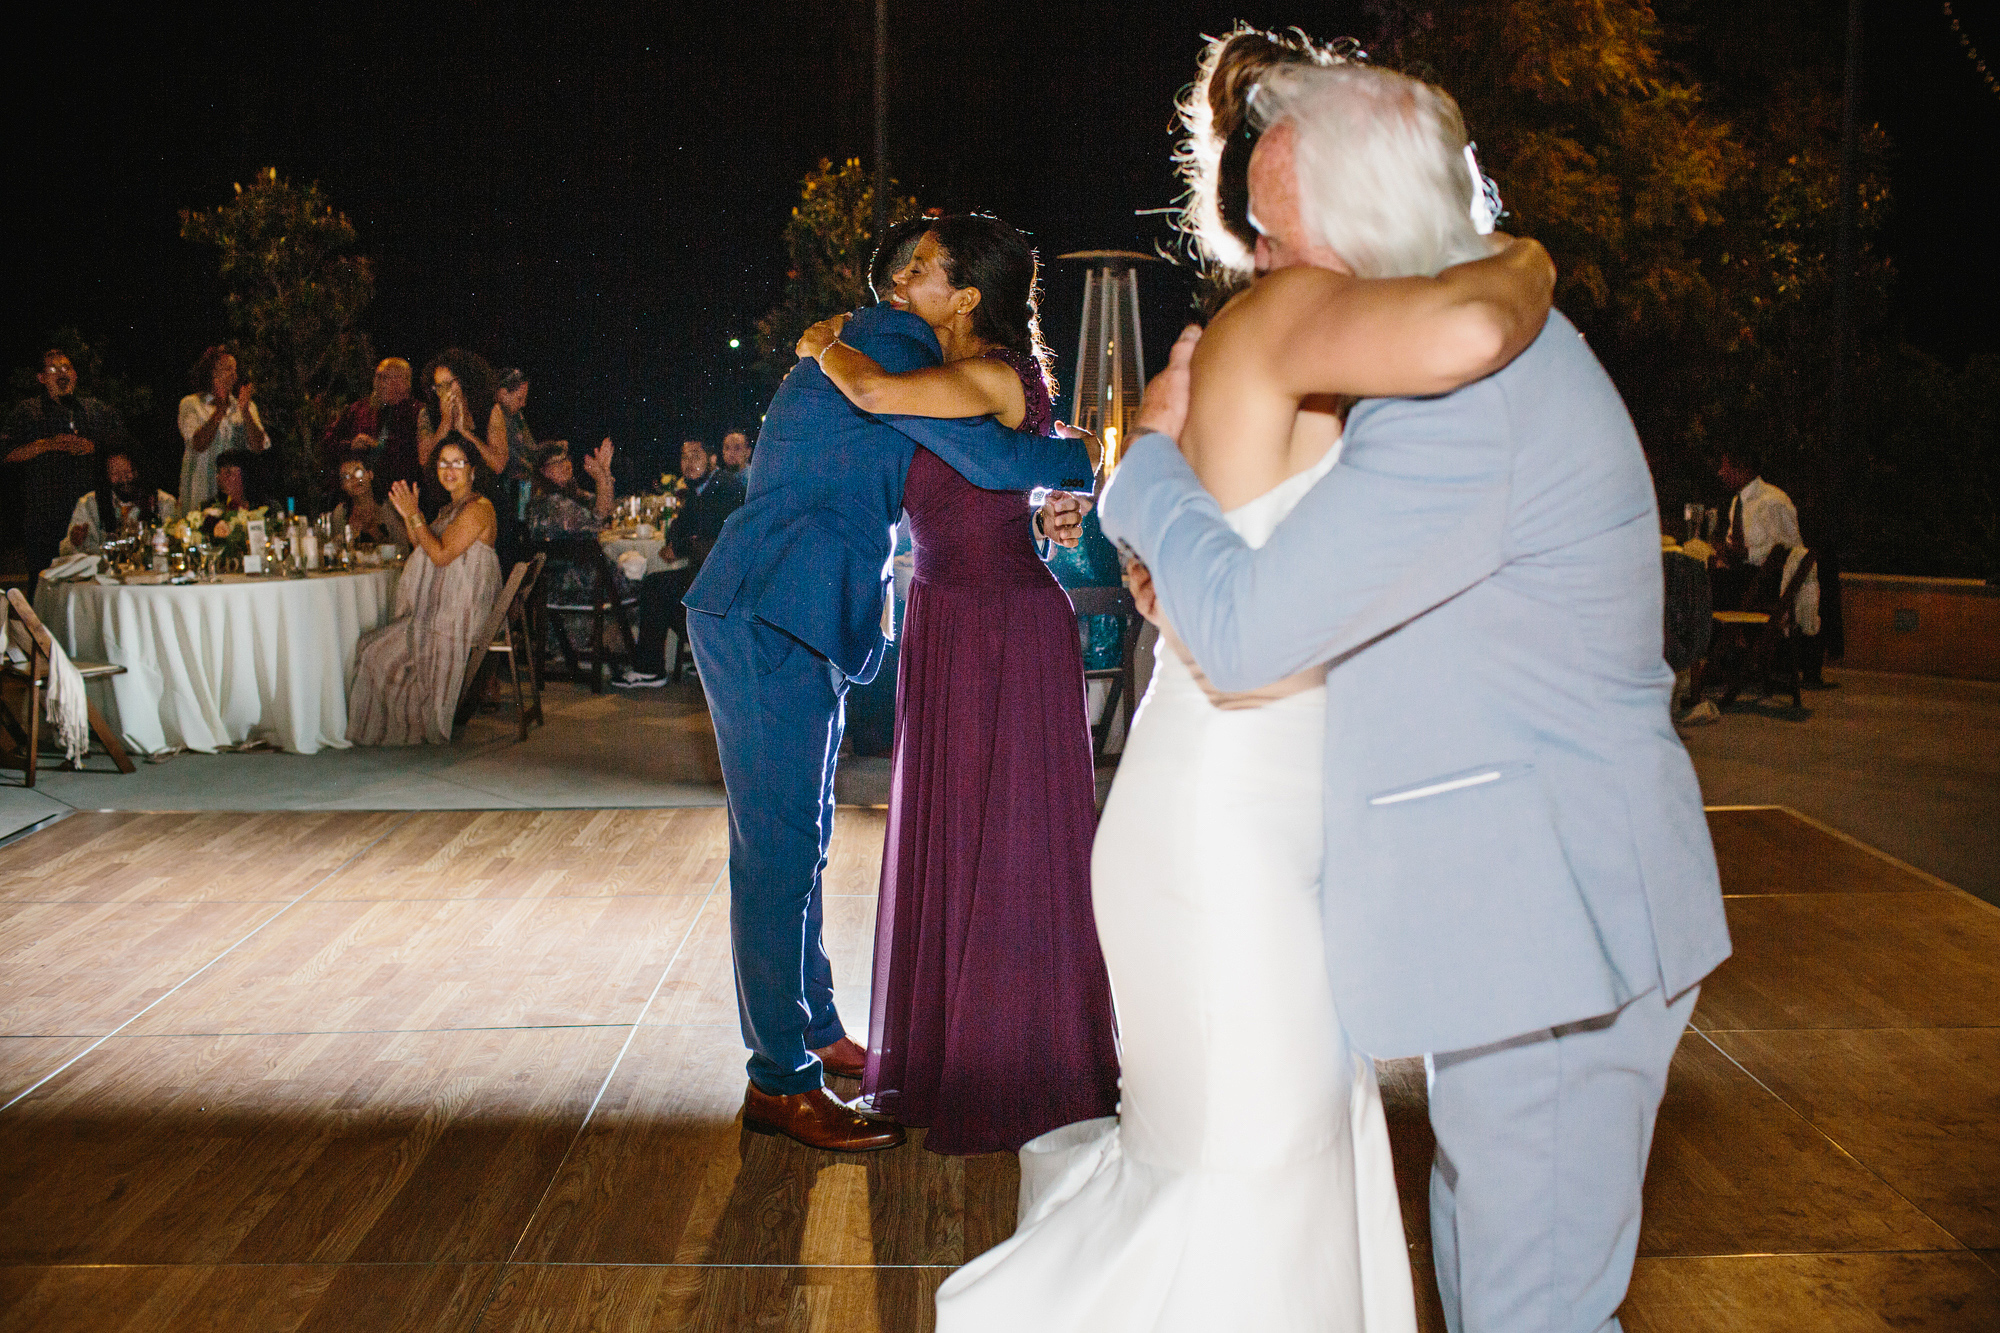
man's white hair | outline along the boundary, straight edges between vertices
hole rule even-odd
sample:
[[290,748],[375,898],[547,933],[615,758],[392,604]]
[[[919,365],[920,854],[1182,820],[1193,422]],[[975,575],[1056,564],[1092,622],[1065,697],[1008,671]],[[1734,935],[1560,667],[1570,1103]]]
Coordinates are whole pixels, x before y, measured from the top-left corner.
[[1252,121],[1261,132],[1286,121],[1295,129],[1295,164],[1303,224],[1364,278],[1430,276],[1455,263],[1484,257],[1491,249],[1475,228],[1471,215],[1473,184],[1464,153],[1467,140],[1459,110],[1449,95],[1427,83],[1364,64],[1346,62],[1327,66],[1289,65],[1272,69],[1261,77],[1251,103]]

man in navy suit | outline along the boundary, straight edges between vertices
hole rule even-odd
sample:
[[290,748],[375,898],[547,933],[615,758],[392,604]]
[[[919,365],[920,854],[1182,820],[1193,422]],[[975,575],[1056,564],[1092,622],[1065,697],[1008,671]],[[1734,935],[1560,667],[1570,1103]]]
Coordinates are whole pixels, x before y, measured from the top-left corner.
[[[853,1110],[823,1087],[826,1072],[858,1077],[865,1052],[848,1037],[834,1007],[831,967],[821,940],[821,875],[832,827],[833,781],[847,686],[874,678],[886,648],[881,621],[907,469],[920,443],[979,487],[1002,490],[1089,489],[1092,469],[1084,446],[1074,440],[1028,436],[983,419],[875,418],[856,410],[811,360],[801,360],[773,398],[752,456],[745,504],[730,517],[686,598],[690,638],[717,738],[730,812],[731,926],[740,1020],[750,1056],[744,1127],[832,1150],[861,1152],[900,1144],[902,1129]],[[840,336],[893,373],[936,364],[942,359],[934,333],[915,315],[882,304],[854,315]]]

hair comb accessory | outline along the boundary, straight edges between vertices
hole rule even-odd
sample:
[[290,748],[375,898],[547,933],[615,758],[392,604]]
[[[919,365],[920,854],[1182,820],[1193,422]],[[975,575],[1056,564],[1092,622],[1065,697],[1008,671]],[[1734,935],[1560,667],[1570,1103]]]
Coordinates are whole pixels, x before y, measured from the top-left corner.
[[1503,211],[1502,201],[1496,183],[1481,172],[1476,153],[1476,145],[1468,143],[1462,152],[1472,183],[1470,214],[1476,232],[1483,235],[1492,233]]

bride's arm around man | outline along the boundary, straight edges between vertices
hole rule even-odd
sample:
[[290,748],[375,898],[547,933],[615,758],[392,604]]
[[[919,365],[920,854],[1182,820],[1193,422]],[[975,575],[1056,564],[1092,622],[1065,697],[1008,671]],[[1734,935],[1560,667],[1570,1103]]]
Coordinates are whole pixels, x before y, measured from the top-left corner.
[[[1635,1252],[1645,1158],[1668,1065],[1702,979],[1729,951],[1698,784],[1669,720],[1655,500],[1642,453],[1620,397],[1575,328],[1559,312],[1524,330],[1456,283],[1449,265],[1485,252],[1469,215],[1476,194],[1456,109],[1440,91],[1380,70],[1345,64],[1267,78],[1255,102],[1267,128],[1249,165],[1260,280],[1196,341],[1186,334],[1144,408],[1143,424],[1169,429],[1134,440],[1100,504],[1104,530],[1147,566],[1161,614],[1217,687],[1243,691],[1328,661],[1323,913],[1330,980],[1344,1026],[1374,1056],[1430,1056],[1437,1153],[1430,1196],[1440,1288],[1455,1326],[1611,1328]],[[1445,373],[1432,397],[1365,397],[1348,412],[1340,458],[1259,549],[1242,542],[1221,516],[1265,483],[1229,470],[1233,433],[1283,430],[1314,409],[1313,346],[1342,335],[1336,320],[1358,276],[1437,283],[1435,300],[1461,302],[1459,332],[1436,346],[1446,368],[1485,356],[1492,371],[1469,383]],[[1411,392],[1357,383],[1348,393]]]

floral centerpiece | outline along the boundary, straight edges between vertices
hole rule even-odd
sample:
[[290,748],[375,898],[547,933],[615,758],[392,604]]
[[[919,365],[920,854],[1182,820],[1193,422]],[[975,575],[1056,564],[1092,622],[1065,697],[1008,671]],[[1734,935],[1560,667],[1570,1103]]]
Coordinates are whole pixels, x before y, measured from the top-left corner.
[[170,543],[183,551],[204,540],[226,559],[242,559],[247,552],[249,543],[248,526],[251,521],[266,518],[267,508],[243,509],[214,504],[176,520],[167,529]]
[[684,477],[670,472],[663,472],[660,477],[658,494],[666,501],[663,508],[670,510],[677,509],[683,501],[684,493],[689,490],[689,485]]

